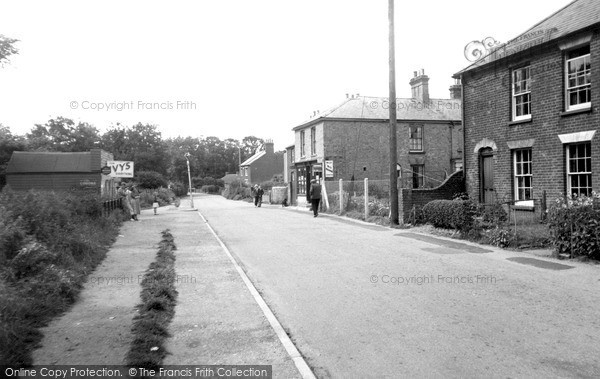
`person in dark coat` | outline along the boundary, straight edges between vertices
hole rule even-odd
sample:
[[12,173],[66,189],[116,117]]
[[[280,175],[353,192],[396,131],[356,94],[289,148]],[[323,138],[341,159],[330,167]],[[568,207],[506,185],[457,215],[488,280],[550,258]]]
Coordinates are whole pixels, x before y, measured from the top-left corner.
[[262,197],[264,193],[264,191],[260,185],[256,185],[253,187],[254,201],[255,207],[261,207],[262,201]]
[[317,217],[318,215],[319,206],[321,198],[321,184],[317,183],[316,179],[312,179],[311,182],[310,189],[309,194],[310,192],[310,196],[314,217]]

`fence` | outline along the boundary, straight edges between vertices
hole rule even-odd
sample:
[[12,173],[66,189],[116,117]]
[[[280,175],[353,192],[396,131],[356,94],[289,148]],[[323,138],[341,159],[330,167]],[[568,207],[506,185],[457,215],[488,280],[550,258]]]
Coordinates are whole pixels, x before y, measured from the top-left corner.
[[113,210],[118,209],[122,209],[122,198],[113,198],[111,199],[106,199],[102,200],[103,216],[108,216]]
[[390,212],[390,203],[389,198],[390,184],[389,180],[372,180],[366,179],[358,181],[345,181],[341,179],[338,181],[324,181],[324,194],[326,197],[323,202],[325,206],[328,206],[327,212],[340,214],[349,213],[357,213],[361,214],[361,218],[367,219],[371,216],[377,216],[388,217]]

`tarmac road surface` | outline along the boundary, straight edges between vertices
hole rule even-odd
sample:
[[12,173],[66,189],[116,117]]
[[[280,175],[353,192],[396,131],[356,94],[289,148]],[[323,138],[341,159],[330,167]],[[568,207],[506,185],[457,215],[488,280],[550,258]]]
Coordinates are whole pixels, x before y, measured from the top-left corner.
[[253,204],[227,200],[219,196],[195,197],[195,205],[238,260],[318,377],[581,377],[600,377],[600,266],[574,262],[559,262],[520,253],[412,235],[409,230],[397,230],[347,221],[334,216],[321,215],[315,219],[310,212],[266,205],[256,209]]

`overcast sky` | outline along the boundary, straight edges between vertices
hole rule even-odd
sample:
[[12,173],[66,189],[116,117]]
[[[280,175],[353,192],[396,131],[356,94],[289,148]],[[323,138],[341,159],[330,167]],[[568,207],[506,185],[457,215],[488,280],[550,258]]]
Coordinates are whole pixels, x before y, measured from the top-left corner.
[[[18,39],[19,54],[0,70],[0,123],[11,128],[13,134],[26,134],[36,124],[58,116],[91,123],[102,131],[116,122],[128,125],[138,122],[158,124],[164,138],[179,136],[213,136],[239,139],[249,135],[274,139],[276,151],[293,143],[293,128],[310,117],[314,110],[324,110],[343,102],[346,93],[376,96],[388,96],[388,25],[386,0],[261,0],[197,1],[0,1],[0,34]],[[501,42],[508,41],[567,4],[571,0],[506,0],[502,2],[483,0],[436,0],[406,1],[396,0],[396,72],[398,97],[410,97],[409,81],[414,70],[423,69],[430,78],[430,95],[434,98],[447,98],[452,74],[469,65],[464,55],[465,44],[490,36]]]

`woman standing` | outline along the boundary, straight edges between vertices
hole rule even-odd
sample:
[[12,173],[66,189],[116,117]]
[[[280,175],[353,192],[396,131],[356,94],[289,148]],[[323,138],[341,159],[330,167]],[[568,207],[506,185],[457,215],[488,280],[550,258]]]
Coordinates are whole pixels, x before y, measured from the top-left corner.
[[[136,215],[140,215],[141,213],[140,197],[140,193],[135,185],[132,185],[131,189],[132,195],[132,206]],[[137,221],[137,216],[136,219]]]

